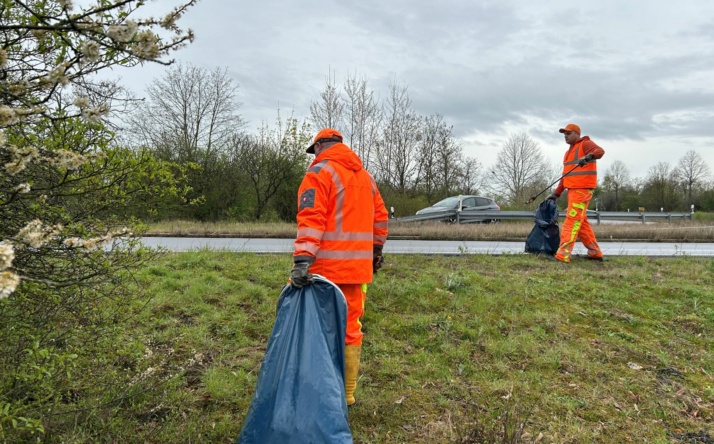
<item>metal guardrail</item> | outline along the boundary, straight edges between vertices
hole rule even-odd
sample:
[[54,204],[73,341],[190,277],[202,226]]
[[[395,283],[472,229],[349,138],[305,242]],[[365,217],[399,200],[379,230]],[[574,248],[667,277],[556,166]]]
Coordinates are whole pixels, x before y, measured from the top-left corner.
[[[535,211],[470,211],[466,209],[460,211],[452,210],[402,217],[394,219],[399,222],[440,221],[456,223],[473,223],[490,222],[504,220],[533,220]],[[598,225],[605,220],[615,220],[636,222],[640,221],[644,223],[654,220],[665,220],[670,223],[674,220],[692,220],[692,213],[639,212],[611,212],[588,210],[588,219],[596,220]],[[565,215],[564,211],[559,211],[559,218],[564,219]]]

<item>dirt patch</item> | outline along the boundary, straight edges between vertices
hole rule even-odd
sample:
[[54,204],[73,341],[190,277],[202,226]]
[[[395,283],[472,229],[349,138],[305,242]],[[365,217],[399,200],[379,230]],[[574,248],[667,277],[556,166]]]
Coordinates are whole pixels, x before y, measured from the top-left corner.
[[683,443],[690,444],[714,444],[714,438],[706,431],[703,429],[697,432],[687,432],[677,433],[673,432],[669,434],[671,437],[678,440]]

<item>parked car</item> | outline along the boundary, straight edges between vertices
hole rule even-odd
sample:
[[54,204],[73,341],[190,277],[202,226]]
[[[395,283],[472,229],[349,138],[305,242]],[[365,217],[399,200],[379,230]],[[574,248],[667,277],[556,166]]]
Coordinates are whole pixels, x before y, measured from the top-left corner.
[[[470,195],[462,195],[449,197],[438,202],[429,207],[417,211],[415,215],[422,215],[453,210],[458,210],[469,216],[459,219],[463,223],[483,222],[481,223],[497,222],[501,219],[472,217],[474,211],[500,211],[500,206],[492,199],[487,197]],[[455,222],[457,217],[449,217],[446,221],[451,222]]]

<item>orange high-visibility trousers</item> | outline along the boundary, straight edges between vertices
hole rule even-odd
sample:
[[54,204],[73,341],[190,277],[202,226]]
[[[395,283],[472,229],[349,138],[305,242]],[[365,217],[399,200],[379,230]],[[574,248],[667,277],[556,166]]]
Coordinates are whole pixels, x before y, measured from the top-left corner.
[[603,255],[597,243],[597,239],[587,218],[587,209],[590,201],[593,195],[593,190],[587,189],[568,189],[568,204],[565,221],[562,227],[561,232],[560,246],[555,256],[558,260],[565,262],[570,262],[572,251],[576,240],[582,242],[588,250],[588,256],[595,258],[603,257]]
[[346,345],[351,345],[358,346],[362,344],[363,334],[361,330],[362,325],[360,319],[364,313],[364,307],[366,298],[367,284],[337,284],[345,296],[347,303],[347,321],[345,341]]

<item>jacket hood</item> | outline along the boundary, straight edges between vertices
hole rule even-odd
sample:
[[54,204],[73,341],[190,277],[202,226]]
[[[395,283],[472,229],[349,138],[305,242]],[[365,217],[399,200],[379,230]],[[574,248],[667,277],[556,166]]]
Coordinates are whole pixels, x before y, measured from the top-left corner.
[[363,168],[362,162],[355,152],[351,150],[348,146],[342,143],[337,143],[319,154],[312,162],[311,166],[317,163],[325,160],[334,161],[348,169],[354,171],[358,171]]
[[573,146],[584,141],[590,140],[589,136],[584,136],[580,138],[571,146]]

